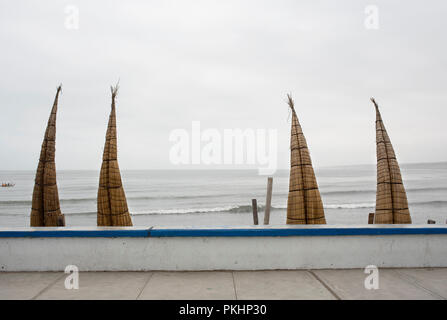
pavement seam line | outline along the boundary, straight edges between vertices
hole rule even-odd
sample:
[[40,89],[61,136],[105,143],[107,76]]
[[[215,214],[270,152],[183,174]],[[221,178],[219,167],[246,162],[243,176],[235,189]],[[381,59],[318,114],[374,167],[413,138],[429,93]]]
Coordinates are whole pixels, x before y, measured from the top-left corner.
[[336,298],[336,300],[342,300],[332,288],[327,284],[317,275],[311,270],[305,270],[309,273],[319,282]]
[[155,272],[151,272],[149,276],[141,290],[136,298],[136,300],[140,300],[139,299],[142,293],[147,286],[149,282],[153,276]]
[[47,286],[40,291],[34,296],[29,300],[36,300],[38,296],[39,296],[49,289],[51,287],[56,284],[59,280],[63,278],[65,274],[65,271],[63,274],[58,277],[56,277],[56,279]]
[[235,271],[230,272],[232,273],[233,285],[235,297],[235,300],[238,300],[236,285],[235,281],[234,272]]
[[446,300],[446,298],[435,292],[427,288],[420,283],[417,279],[412,276],[407,274],[403,271],[398,270],[394,270],[399,276],[401,279],[413,286],[424,290],[431,294],[432,295],[437,297],[443,300]]

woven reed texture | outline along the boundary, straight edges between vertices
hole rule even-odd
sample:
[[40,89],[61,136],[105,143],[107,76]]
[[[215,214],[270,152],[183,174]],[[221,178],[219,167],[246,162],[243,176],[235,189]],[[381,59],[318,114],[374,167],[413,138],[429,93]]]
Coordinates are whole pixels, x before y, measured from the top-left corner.
[[288,200],[287,211],[287,224],[326,224],[323,205],[318,187],[306,141],[296,114],[293,101],[290,95],[288,95],[288,104],[292,111],[291,146],[291,165]]
[[115,99],[118,90],[118,86],[111,88],[112,94],[112,102],[103,155],[103,160],[101,168],[100,177],[97,200],[97,226],[132,226],[132,223],[127,204],[125,193],[122,184],[121,176],[117,159],[117,143],[116,122]]
[[377,185],[376,204],[374,224],[411,224],[411,220],[406,193],[402,179],[400,170],[394,150],[386,130],[377,104],[373,98],[371,98],[376,110],[376,122],[377,166]]
[[61,212],[56,178],[55,155],[56,122],[56,118],[58,103],[58,99],[62,86],[58,86],[51,113],[48,122],[41,150],[38,166],[36,173],[32,201],[32,205],[30,217],[30,227],[42,227],[46,226],[50,227],[61,226],[65,226],[65,221]]

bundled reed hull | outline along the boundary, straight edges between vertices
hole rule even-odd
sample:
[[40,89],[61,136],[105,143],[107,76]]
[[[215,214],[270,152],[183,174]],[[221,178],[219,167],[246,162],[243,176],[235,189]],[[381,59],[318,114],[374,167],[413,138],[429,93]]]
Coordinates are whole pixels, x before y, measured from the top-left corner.
[[291,165],[287,211],[287,224],[326,224],[323,206],[310,155],[307,145],[307,143],[294,108],[293,100],[288,95],[289,105],[292,111],[291,146]]
[[33,191],[32,206],[30,218],[30,227],[57,226],[61,226],[65,225],[65,221],[61,212],[56,178],[55,155],[56,121],[58,102],[58,97],[62,86],[58,86],[55,98],[50,116],[48,122],[41,150],[38,167],[36,172],[34,189]]
[[112,88],[112,103],[103,155],[103,160],[101,168],[99,186],[97,200],[97,226],[132,226],[132,223],[127,204],[125,193],[122,184],[121,176],[117,159],[117,143],[116,122],[115,99],[117,91],[117,87]]
[[400,170],[396,156],[382,119],[378,106],[373,98],[371,99],[374,104],[376,112],[376,124],[377,178],[377,184],[376,205],[374,221],[375,224],[412,224],[406,193],[402,179]]

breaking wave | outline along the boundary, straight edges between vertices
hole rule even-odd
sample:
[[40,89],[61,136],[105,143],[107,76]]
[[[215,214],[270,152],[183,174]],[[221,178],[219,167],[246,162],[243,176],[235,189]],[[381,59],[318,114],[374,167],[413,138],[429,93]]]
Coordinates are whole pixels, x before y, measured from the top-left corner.
[[[181,208],[161,209],[157,209],[142,211],[141,212],[135,211],[130,212],[133,215],[180,215],[195,214],[218,213],[240,214],[252,212],[252,205],[228,205],[228,206],[197,208]],[[330,204],[324,204],[324,208],[329,209],[351,209],[374,208],[376,203],[372,202],[370,203],[352,203]],[[410,205],[419,205],[443,207],[447,205],[447,201],[428,201],[424,202],[418,202],[410,203]],[[62,212],[68,215],[81,216],[96,215],[96,211],[92,212],[78,212],[74,213],[68,212]],[[287,206],[285,205],[273,205],[271,208],[272,211],[279,210],[286,210]],[[25,213],[3,213],[0,215],[17,215],[30,214],[27,212]],[[258,205],[258,212],[263,212],[265,208],[263,205]],[[2,201],[0,203],[4,203],[7,201]],[[28,204],[28,201],[23,203]],[[8,201],[11,202],[18,203],[13,201]]]

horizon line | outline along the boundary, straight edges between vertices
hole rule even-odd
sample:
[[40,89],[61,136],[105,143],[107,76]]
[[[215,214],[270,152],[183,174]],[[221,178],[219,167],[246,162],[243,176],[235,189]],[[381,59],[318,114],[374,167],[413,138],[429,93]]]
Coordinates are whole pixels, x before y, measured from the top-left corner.
[[[193,165],[188,165],[183,168],[140,168],[134,169],[120,168],[121,171],[212,171],[244,171],[257,170],[260,168],[234,168],[216,167],[212,168],[204,167],[198,167],[194,168]],[[376,163],[363,163],[359,164],[339,165],[329,165],[317,166],[313,167],[317,170],[319,169],[332,168],[344,167],[367,166],[376,166]],[[447,159],[443,161],[415,162],[406,162],[399,164],[402,166],[410,165],[431,164],[440,164],[447,163]],[[97,169],[57,169],[57,171],[100,171]],[[34,171],[37,169],[0,169],[0,172],[23,171]],[[285,168],[279,168],[275,171],[291,170],[287,167]]]

